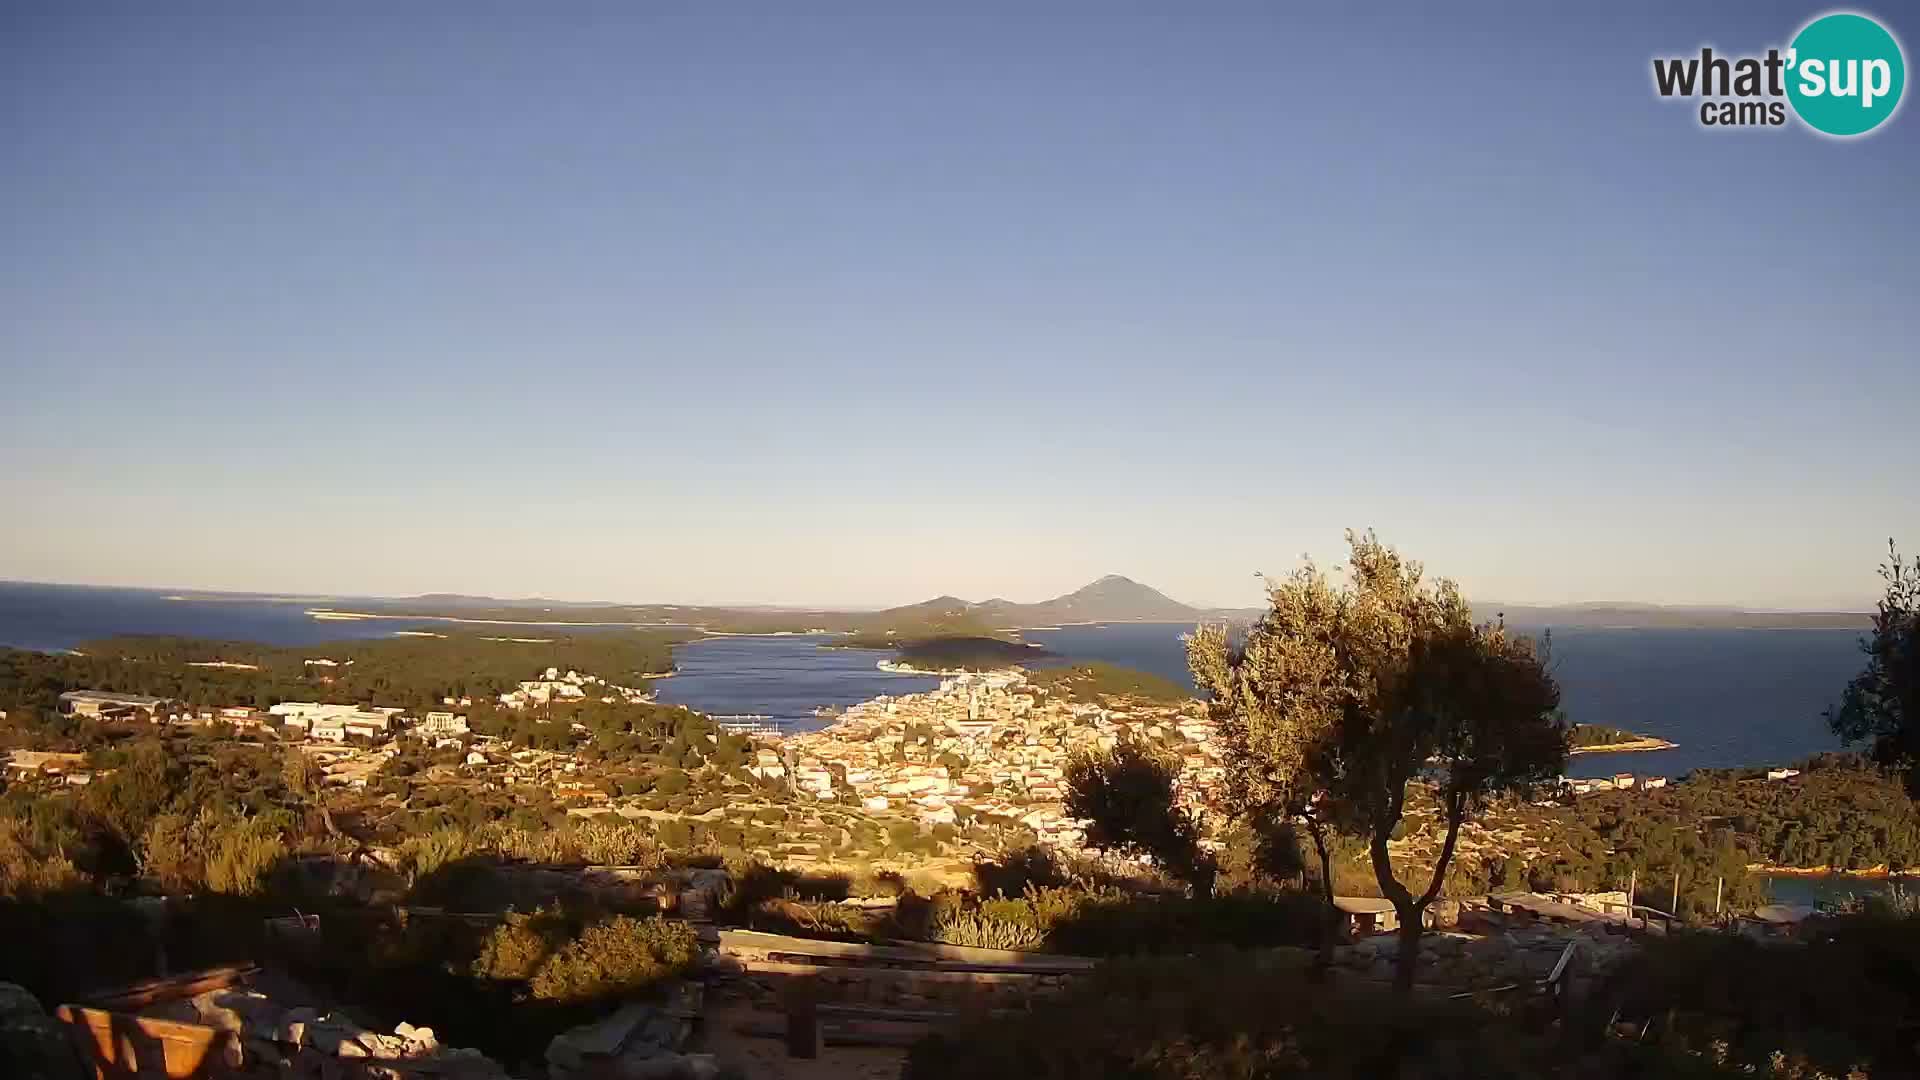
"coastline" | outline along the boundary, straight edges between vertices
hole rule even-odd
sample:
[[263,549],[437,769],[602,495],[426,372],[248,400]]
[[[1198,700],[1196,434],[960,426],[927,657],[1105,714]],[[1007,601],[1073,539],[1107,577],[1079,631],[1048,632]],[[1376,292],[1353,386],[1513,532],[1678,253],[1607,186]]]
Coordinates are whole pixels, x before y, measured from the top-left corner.
[[1807,868],[1778,866],[1766,863],[1749,863],[1746,868],[1749,873],[1781,877],[1808,878],[1852,878],[1864,880],[1894,880],[1920,878],[1920,867],[1893,871],[1885,864],[1857,870],[1837,870],[1829,866]]
[[892,660],[882,660],[875,665],[878,670],[891,674],[934,677],[946,677],[971,674],[990,674],[1019,672],[1024,669],[1014,666],[981,670],[967,669],[925,669]]
[[685,624],[624,621],[578,621],[499,619],[481,619],[442,615],[420,614],[351,612],[328,609],[308,609],[303,613],[316,621],[354,621],[377,620],[434,621],[458,624],[505,626],[581,627],[682,628]]
[[[752,632],[716,631],[696,626],[691,628],[697,630],[704,636],[700,640],[726,638],[770,638],[835,636],[843,632],[820,629],[812,629],[801,631],[774,631]],[[651,624],[633,623],[619,625],[650,626],[681,625],[679,624]]]
[[1574,755],[1596,753],[1645,752],[1673,749],[1678,747],[1677,743],[1653,737],[1644,737],[1623,742],[1570,748],[1568,752],[1570,756]]

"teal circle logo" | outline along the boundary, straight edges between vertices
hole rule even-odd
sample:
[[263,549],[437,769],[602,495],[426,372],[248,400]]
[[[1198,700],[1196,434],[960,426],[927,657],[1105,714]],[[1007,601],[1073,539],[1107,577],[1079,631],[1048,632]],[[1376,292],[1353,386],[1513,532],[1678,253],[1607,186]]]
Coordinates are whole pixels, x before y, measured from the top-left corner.
[[1792,41],[1788,54],[1788,97],[1797,115],[1813,129],[1832,136],[1848,137],[1868,133],[1891,117],[1899,105],[1904,88],[1904,56],[1894,36],[1873,19],[1855,13],[1833,13],[1811,21]]

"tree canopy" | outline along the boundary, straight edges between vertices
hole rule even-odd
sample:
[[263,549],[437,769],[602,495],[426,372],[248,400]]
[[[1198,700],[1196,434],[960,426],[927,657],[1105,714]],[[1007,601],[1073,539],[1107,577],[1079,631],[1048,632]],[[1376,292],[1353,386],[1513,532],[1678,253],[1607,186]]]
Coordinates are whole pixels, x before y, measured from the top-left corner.
[[1199,847],[1200,825],[1195,816],[1176,805],[1175,780],[1178,768],[1135,740],[1125,740],[1107,754],[1079,754],[1069,761],[1066,776],[1068,788],[1066,806],[1068,814],[1087,821],[1087,843],[1096,849],[1149,858],[1165,872],[1190,885],[1199,896],[1209,894],[1214,871],[1212,860]]
[[[1422,568],[1368,534],[1351,534],[1346,580],[1337,584],[1310,562],[1269,587],[1270,608],[1237,645],[1223,628],[1201,628],[1189,640],[1189,662],[1229,750],[1228,802],[1238,814],[1258,820],[1304,816],[1310,827],[1352,832],[1365,837],[1382,893],[1394,903],[1402,929],[1398,982],[1411,988],[1424,912],[1439,894],[1462,822],[1491,796],[1528,790],[1564,768],[1567,735],[1558,717],[1559,690],[1532,641],[1495,624],[1475,624],[1468,603],[1450,580],[1427,581]],[[1387,844],[1406,815],[1409,783],[1420,776],[1429,779],[1447,821],[1446,838],[1431,878],[1417,894],[1395,876]]]
[[1887,587],[1875,613],[1871,636],[1860,643],[1868,659],[1865,667],[1846,687],[1840,705],[1826,713],[1829,726],[1847,743],[1867,742],[1873,761],[1902,775],[1910,797],[1920,799],[1920,558],[1904,563],[1890,539],[1888,561],[1880,570]]

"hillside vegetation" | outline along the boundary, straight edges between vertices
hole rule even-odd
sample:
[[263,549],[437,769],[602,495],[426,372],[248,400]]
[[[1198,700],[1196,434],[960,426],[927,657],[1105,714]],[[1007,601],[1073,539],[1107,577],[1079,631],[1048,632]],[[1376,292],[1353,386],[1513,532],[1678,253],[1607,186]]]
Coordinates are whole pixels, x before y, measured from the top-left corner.
[[1064,695],[1071,700],[1098,703],[1130,698],[1158,702],[1179,702],[1193,697],[1192,691],[1180,684],[1153,674],[1104,662],[1076,663],[1071,666],[1042,668],[1028,673],[1029,684],[1052,693]]
[[[1623,889],[1635,878],[1643,897],[1665,909],[1679,880],[1678,915],[1692,917],[1712,914],[1717,900],[1727,908],[1749,907],[1765,900],[1762,877],[1749,866],[1860,872],[1902,872],[1920,869],[1920,815],[1898,782],[1850,755],[1826,755],[1803,763],[1803,775],[1786,781],[1765,781],[1763,770],[1695,770],[1686,781],[1653,791],[1616,791],[1542,803],[1509,800],[1491,807],[1483,819],[1462,830],[1455,868],[1449,873],[1445,895],[1458,897],[1508,889],[1585,892]],[[1425,797],[1410,804],[1406,834],[1392,844],[1395,865],[1424,866],[1439,847],[1442,830]],[[1357,845],[1343,851],[1333,867],[1340,891],[1370,892],[1366,852]]]
[[[412,636],[288,647],[165,636],[126,636],[84,643],[71,655],[0,649],[0,708],[53,712],[62,690],[85,688],[168,697],[194,705],[270,704],[289,700],[368,702],[407,708],[438,707],[444,697],[492,698],[549,666],[591,673],[618,684],[637,686],[644,676],[673,670],[671,647],[689,635],[660,631],[611,630],[596,632],[523,634],[529,640],[506,640],[489,632],[454,631],[441,636]],[[308,660],[332,660],[332,664],[309,664]],[[212,663],[246,666],[197,666]]]

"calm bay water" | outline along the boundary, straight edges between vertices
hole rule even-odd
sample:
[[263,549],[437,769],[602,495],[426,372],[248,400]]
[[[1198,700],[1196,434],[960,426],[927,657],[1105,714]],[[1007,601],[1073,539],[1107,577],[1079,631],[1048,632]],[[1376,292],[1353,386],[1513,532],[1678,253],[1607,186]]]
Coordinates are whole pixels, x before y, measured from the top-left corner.
[[761,636],[730,636],[706,639],[675,648],[676,675],[651,683],[661,703],[682,704],[712,714],[758,714],[787,722],[792,730],[813,730],[832,721],[814,715],[815,708],[827,706],[843,707],[886,694],[899,695],[924,692],[938,686],[939,678],[890,674],[877,669],[876,664],[893,654],[876,650],[823,648],[821,636]]
[[[843,707],[886,694],[898,695],[933,690],[939,679],[881,672],[876,665],[892,654],[870,650],[823,648],[832,638],[794,636],[730,636],[691,643],[675,649],[676,676],[654,683],[659,700],[718,714],[761,714],[787,721],[794,730],[813,730],[832,721],[813,714],[821,706]],[[1179,637],[1188,627],[1173,625],[1118,624],[1104,629],[1087,626],[1028,632],[1028,640],[1045,645],[1051,655],[1038,663],[1066,663],[1076,660],[1102,660],[1154,673],[1191,686]]]

